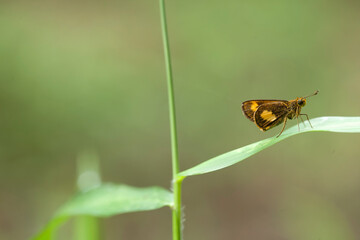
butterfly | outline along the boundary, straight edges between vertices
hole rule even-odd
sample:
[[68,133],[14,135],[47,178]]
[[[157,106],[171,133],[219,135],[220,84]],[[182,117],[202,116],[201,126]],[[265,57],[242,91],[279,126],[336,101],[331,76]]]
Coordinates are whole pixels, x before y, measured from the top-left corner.
[[306,98],[317,95],[319,91],[317,90],[312,94],[308,96],[304,97],[297,97],[296,99],[287,101],[288,100],[249,100],[242,103],[242,110],[244,115],[250,120],[255,123],[258,128],[262,131],[266,131],[283,123],[283,127],[277,137],[281,135],[285,128],[287,120],[296,118],[298,122],[298,127],[300,131],[298,118],[300,117],[303,122],[301,116],[305,116],[309,122],[312,128],[308,115],[301,113],[301,108],[306,105]]

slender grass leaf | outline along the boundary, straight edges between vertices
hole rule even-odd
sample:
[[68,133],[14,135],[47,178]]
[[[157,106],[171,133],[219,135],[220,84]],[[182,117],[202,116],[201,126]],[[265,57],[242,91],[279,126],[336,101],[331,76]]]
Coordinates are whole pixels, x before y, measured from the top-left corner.
[[229,152],[223,154],[206,161],[196,166],[184,171],[179,173],[177,177],[183,177],[202,174],[214,171],[230,166],[243,160],[291,136],[301,133],[317,131],[339,132],[348,133],[360,133],[360,117],[320,117],[310,120],[313,127],[312,129],[306,121],[305,126],[300,124],[300,131],[298,130],[298,126],[296,125],[286,130],[276,139],[276,136],[257,142]]
[[137,188],[125,185],[105,184],[101,186],[83,193],[78,194],[59,209],[53,218],[41,232],[41,233],[32,239],[37,240],[52,239],[52,236],[55,230],[70,217],[74,216],[83,215],[99,217],[107,217],[119,214],[132,212],[152,210],[167,206],[173,206],[173,200],[172,193],[165,189],[159,187]]

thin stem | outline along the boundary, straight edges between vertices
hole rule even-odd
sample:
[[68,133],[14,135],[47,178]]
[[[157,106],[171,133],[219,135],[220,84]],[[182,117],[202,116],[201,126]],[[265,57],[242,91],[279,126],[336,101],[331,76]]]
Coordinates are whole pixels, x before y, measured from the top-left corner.
[[177,181],[173,181],[173,187],[174,201],[174,205],[172,211],[172,216],[173,234],[173,240],[181,240],[182,238],[182,227],[181,204],[181,188],[182,180],[183,178],[179,179],[175,180]]
[[174,201],[174,205],[172,210],[173,228],[173,240],[181,240],[181,188],[182,178],[178,178],[177,175],[179,172],[178,149],[177,142],[176,117],[175,110],[175,104],[173,83],[171,61],[170,54],[170,50],[168,38],[166,18],[165,7],[165,0],[159,0],[160,6],[160,12],[164,50],[167,80],[168,95],[169,107],[170,127],[171,139],[172,163],[173,187]]

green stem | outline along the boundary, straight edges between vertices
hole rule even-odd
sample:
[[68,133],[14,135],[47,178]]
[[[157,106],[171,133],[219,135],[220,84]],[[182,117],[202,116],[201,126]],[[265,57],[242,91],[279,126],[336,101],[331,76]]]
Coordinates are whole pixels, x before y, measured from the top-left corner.
[[181,240],[182,238],[182,225],[181,206],[181,188],[182,180],[183,178],[179,179],[177,179],[173,184],[174,201],[174,205],[172,211],[172,215],[173,233],[173,240]]
[[172,210],[173,228],[173,240],[181,240],[181,188],[182,178],[178,178],[177,175],[179,172],[178,149],[177,142],[176,117],[175,110],[175,104],[173,83],[172,76],[171,60],[170,55],[170,50],[168,38],[166,18],[165,7],[165,0],[159,0],[160,6],[160,12],[164,50],[167,80],[168,95],[169,107],[170,127],[171,139],[172,161],[173,188],[174,200],[174,205]]

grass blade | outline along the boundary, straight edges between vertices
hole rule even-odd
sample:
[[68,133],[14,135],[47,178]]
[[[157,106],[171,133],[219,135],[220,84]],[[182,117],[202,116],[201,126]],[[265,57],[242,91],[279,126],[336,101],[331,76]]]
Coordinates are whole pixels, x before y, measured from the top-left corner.
[[85,215],[99,217],[107,217],[119,214],[132,212],[152,210],[167,206],[173,206],[173,195],[167,190],[159,187],[137,188],[125,185],[120,185],[106,184],[87,192],[78,194],[68,202],[56,213],[54,217],[41,232],[41,233],[32,239],[39,240],[52,239],[53,234],[60,225],[73,216]]
[[291,136],[298,134],[307,132],[324,131],[332,132],[355,133],[360,133],[360,117],[321,117],[313,119],[310,120],[313,127],[312,129],[308,123],[306,123],[306,126],[300,125],[300,133],[298,130],[298,126],[296,125],[284,131],[280,137],[276,138],[276,136],[254,143],[232,151],[223,154],[206,161],[196,166],[182,172],[178,174],[179,177],[183,177],[202,174],[218,170],[230,166],[239,162]]

